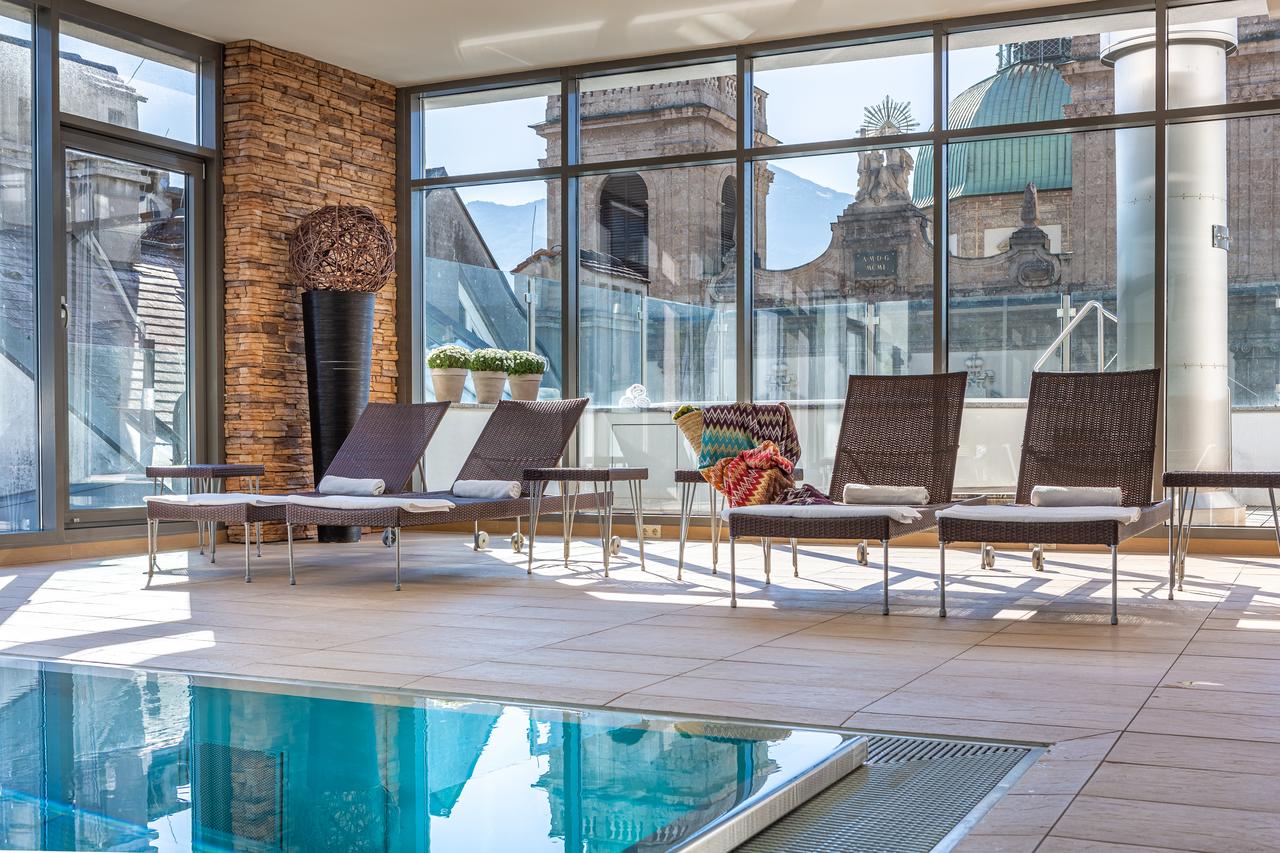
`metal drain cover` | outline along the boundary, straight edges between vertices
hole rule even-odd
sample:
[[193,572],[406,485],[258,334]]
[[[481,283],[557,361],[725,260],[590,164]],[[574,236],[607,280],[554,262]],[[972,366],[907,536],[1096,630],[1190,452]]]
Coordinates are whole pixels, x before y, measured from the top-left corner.
[[808,853],[812,851],[889,851],[909,853],[949,849],[1035,759],[1042,750],[1027,746],[871,735],[867,760],[862,768],[842,778],[736,849],[741,853]]

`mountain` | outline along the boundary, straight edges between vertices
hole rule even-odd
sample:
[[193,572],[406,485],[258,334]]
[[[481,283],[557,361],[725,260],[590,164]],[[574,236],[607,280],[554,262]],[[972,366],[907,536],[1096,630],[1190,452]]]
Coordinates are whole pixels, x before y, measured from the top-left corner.
[[831,225],[853,200],[853,196],[827,188],[770,163],[768,168],[773,175],[766,201],[766,267],[770,269],[789,269],[816,259],[828,246],[831,238]]
[[[853,200],[853,196],[822,186],[775,165],[769,165],[773,177],[766,201],[767,268],[788,269],[812,261],[828,247],[831,234],[830,225]],[[495,258],[500,269],[508,273],[535,250],[547,246],[546,204],[543,199],[518,205],[507,205],[486,201],[468,202],[467,208]]]
[[507,205],[486,201],[475,201],[467,204],[467,209],[494,257],[500,270],[508,273],[539,248],[545,248],[547,239],[546,200],[537,200],[518,205]]

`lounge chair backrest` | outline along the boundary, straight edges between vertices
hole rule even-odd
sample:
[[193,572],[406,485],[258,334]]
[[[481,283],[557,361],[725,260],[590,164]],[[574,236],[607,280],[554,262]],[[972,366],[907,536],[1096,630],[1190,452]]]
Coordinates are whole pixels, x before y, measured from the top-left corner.
[[326,470],[326,475],[356,478],[374,478],[383,480],[387,493],[405,491],[418,464],[449,406],[448,402],[411,404],[369,402]]
[[1032,373],[1016,497],[1016,503],[1029,503],[1032,488],[1037,485],[1120,487],[1124,506],[1151,504],[1160,378],[1159,368],[1120,372],[1092,373]]
[[931,504],[951,500],[967,376],[963,371],[945,374],[884,376],[851,375],[833,467],[830,498],[841,501],[846,483],[927,487]]
[[523,472],[526,468],[553,467],[559,462],[588,403],[587,397],[569,400],[529,401],[501,400],[489,418],[457,476],[457,480],[490,480],[521,481],[526,495],[529,487],[523,481]]

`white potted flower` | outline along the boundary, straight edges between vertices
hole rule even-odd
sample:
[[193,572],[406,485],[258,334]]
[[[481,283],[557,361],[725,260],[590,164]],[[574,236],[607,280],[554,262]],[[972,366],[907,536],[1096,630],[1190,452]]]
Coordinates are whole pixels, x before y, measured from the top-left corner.
[[477,402],[484,404],[495,404],[501,399],[511,362],[510,354],[505,350],[493,348],[481,348],[470,353],[469,364]]
[[427,364],[431,371],[432,384],[437,401],[457,403],[461,400],[471,353],[465,347],[453,344],[438,347],[430,351],[427,358]]
[[511,362],[508,371],[508,380],[512,399],[530,401],[537,400],[540,386],[547,366],[545,358],[533,352],[527,351],[510,351]]

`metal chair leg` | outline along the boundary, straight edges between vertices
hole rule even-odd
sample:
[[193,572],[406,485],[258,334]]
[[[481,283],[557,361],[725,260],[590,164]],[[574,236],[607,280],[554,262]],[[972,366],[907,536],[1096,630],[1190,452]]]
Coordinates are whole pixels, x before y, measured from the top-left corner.
[[765,586],[771,585],[771,562],[772,542],[771,538],[766,537],[762,539],[762,544],[764,555],[764,560]]
[[156,538],[153,527],[157,523],[147,518],[148,573],[146,588],[149,588],[155,573],[156,563]]
[[251,525],[245,522],[244,529],[245,572],[245,583],[251,583],[251,559],[250,555],[251,551],[251,538],[250,531]]
[[794,577],[799,577],[798,564],[798,540],[794,537],[790,538],[791,554],[791,558]]
[[677,581],[682,581],[682,577],[688,533],[695,490],[692,484],[682,482],[679,486],[680,490],[680,513],[677,576]]
[[544,484],[535,482],[531,484],[530,493],[529,538],[527,544],[527,574],[531,575],[533,568],[533,555],[537,524],[540,513],[541,495],[545,488]]
[[[257,522],[255,525],[256,541],[257,555],[260,559],[262,555],[261,549],[262,543],[262,522]],[[254,494],[261,494],[261,477],[254,477]]]
[[294,561],[292,525],[286,522],[287,545],[288,557],[289,579],[290,585],[296,585],[296,581]]
[[[1168,545],[1169,579],[1168,600],[1173,600],[1174,596],[1174,589],[1176,581],[1175,562],[1175,556],[1174,516],[1172,512],[1168,525]],[[1176,495],[1176,488],[1165,492],[1167,498]]]
[[401,531],[399,525],[395,529],[395,580],[394,591],[401,591]]
[[736,589],[736,558],[735,539],[731,534],[729,539],[731,578],[731,607],[737,608]]
[[714,575],[718,573],[718,547],[720,535],[721,518],[718,510],[719,494],[712,485],[708,482],[710,512],[711,534],[711,573]]
[[882,540],[883,556],[883,594],[882,615],[889,615],[889,596],[890,574],[890,564],[889,555],[890,547],[888,538]]
[[945,584],[946,580],[945,571],[945,542],[940,540],[939,545],[939,614],[940,618],[945,618],[947,614],[945,602]]
[[[569,565],[572,530],[573,512],[576,508],[576,485],[565,483],[561,485],[562,511],[561,509],[562,521],[563,558],[565,568]],[[575,499],[573,507],[571,508],[569,493],[571,489],[575,489]]]
[[636,529],[641,571],[647,571],[645,560],[645,538],[643,522],[642,491],[642,483],[638,480],[628,481],[633,504],[633,512]]
[[1118,547],[1115,545],[1111,545],[1111,572],[1112,576],[1111,595],[1111,617],[1110,624],[1114,625],[1118,624]]
[[1275,527],[1278,550],[1280,548],[1280,515],[1277,511],[1277,506],[1273,487],[1269,488],[1268,491],[1273,520]]

